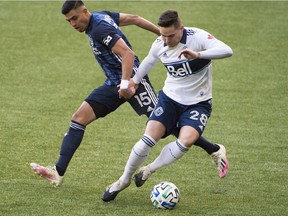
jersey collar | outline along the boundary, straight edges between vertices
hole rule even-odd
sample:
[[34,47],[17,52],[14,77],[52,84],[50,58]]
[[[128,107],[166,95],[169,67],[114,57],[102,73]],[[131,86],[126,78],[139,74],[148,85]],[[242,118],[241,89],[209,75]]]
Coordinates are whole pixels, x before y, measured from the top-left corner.
[[[182,37],[180,41],[182,44],[186,44],[187,38],[187,30],[184,28]],[[167,46],[166,42],[165,44],[164,42],[164,47]]]
[[93,16],[91,12],[90,17],[87,28],[85,32],[87,35],[87,31],[88,33],[92,27],[91,28],[92,24],[92,16]]

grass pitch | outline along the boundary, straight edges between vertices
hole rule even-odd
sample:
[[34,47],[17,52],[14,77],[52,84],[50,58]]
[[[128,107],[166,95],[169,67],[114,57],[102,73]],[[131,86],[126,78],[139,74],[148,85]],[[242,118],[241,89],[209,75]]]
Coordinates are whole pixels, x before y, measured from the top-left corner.
[[[70,164],[62,187],[56,189],[50,186],[47,181],[39,179],[29,168],[29,162],[52,165],[57,161],[62,138],[69,126],[69,122],[72,114],[90,91],[103,82],[104,77],[91,52],[87,37],[83,34],[78,33],[69,26],[60,12],[62,1],[0,1],[1,32],[0,37],[0,150],[0,215],[190,215],[288,215],[287,181],[288,177],[287,136],[288,123],[286,115],[288,99],[287,88],[287,51],[288,19],[285,15],[288,8],[288,2],[253,2],[171,1],[167,2],[143,1],[87,1],[87,7],[91,10],[107,10],[138,14],[156,23],[161,12],[171,8],[179,11],[185,26],[194,26],[205,29],[231,46],[234,52],[233,57],[224,60],[214,61],[213,80],[213,112],[204,134],[208,139],[226,146],[231,167],[226,179],[219,179],[214,166],[205,152],[195,146],[180,161],[160,170],[141,188],[136,188],[133,184],[119,195],[114,202],[103,203],[100,198],[106,186],[117,179],[121,175],[132,146],[141,136],[144,130],[146,118],[137,116],[127,104],[106,118],[98,120],[87,127],[84,139]],[[176,184],[181,192],[181,201],[173,211],[162,211],[153,208],[149,198],[151,187],[163,180],[168,180]],[[124,27],[124,31],[134,46],[134,50],[142,60],[151,46],[155,36],[135,27]],[[156,90],[160,90],[166,75],[163,66],[159,64],[150,74],[150,78]],[[171,141],[174,137],[169,137],[155,146],[147,162],[155,158],[165,143]]]

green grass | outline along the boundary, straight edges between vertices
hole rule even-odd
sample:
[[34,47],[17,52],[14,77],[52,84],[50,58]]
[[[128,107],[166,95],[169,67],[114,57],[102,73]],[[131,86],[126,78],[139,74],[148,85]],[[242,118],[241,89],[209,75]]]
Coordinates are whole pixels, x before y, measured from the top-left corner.
[[[91,52],[86,35],[78,33],[67,24],[60,12],[62,2],[14,1],[0,1],[1,32],[0,37],[0,161],[0,215],[190,215],[288,215],[287,181],[288,177],[287,137],[288,121],[286,116],[288,100],[287,51],[288,19],[287,15],[288,2],[200,2],[170,2],[133,2],[129,1],[87,2],[88,9],[99,10],[105,9],[138,14],[156,23],[160,13],[166,9],[173,8],[178,10],[186,26],[194,26],[205,29],[231,46],[234,52],[233,57],[224,60],[214,61],[213,78],[213,113],[204,134],[210,140],[225,144],[231,166],[228,176],[224,179],[218,179],[214,166],[205,152],[195,147],[179,161],[156,172],[142,188],[137,188],[133,185],[121,193],[114,202],[103,203],[100,198],[106,186],[117,179],[121,175],[132,146],[142,135],[145,125],[146,117],[138,117],[127,104],[106,118],[93,123],[88,127],[83,141],[70,164],[63,186],[56,189],[50,186],[48,182],[37,177],[29,168],[29,162],[51,165],[57,160],[62,138],[68,127],[71,116],[91,90],[102,83],[104,78]],[[152,186],[163,180],[170,180],[178,186],[181,192],[181,201],[173,211],[154,210],[148,197]],[[135,51],[142,60],[148,51],[155,36],[135,27],[123,28],[134,47]],[[163,67],[159,63],[150,76],[156,90],[160,90],[166,74]],[[148,159],[147,163],[157,156],[163,145],[174,138],[170,137],[159,142]]]

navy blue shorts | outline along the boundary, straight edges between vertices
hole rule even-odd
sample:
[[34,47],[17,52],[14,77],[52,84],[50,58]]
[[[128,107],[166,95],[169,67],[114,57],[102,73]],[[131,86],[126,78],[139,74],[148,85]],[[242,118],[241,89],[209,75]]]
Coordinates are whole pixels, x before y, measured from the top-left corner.
[[89,96],[85,100],[92,108],[97,118],[104,117],[108,114],[114,111],[125,102],[128,102],[138,115],[145,115],[149,117],[155,106],[157,102],[157,96],[148,78],[144,77],[139,85],[137,90],[134,96],[127,100],[119,98],[119,94],[118,92],[119,88],[116,86],[109,86],[104,84],[101,86],[93,90]]
[[172,99],[165,95],[163,91],[160,91],[158,95],[158,102],[156,105],[155,109],[149,118],[149,120],[155,120],[161,122],[166,128],[166,132],[163,138],[175,132],[174,131],[184,126],[190,126],[197,130],[200,136],[203,132],[205,128],[207,121],[211,114],[212,110],[212,99],[205,101],[199,103],[194,105],[186,105],[180,104]]

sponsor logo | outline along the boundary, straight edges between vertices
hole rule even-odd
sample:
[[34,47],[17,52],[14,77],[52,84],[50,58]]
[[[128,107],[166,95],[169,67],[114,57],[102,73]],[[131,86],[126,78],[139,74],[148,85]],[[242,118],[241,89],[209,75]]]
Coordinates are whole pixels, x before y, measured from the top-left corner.
[[211,60],[207,59],[192,59],[194,60],[184,61],[180,61],[172,63],[168,63],[164,64],[169,74],[174,77],[179,78],[187,76],[201,72],[201,71],[211,63]]
[[101,53],[96,47],[94,43],[92,38],[91,37],[90,35],[89,38],[90,45],[94,54],[96,55],[100,55]]
[[172,65],[165,65],[165,66],[167,69],[168,73],[174,77],[183,77],[188,76],[192,74],[193,74],[193,72],[189,64],[189,62],[185,62],[181,63]]
[[109,15],[105,15],[104,18],[105,21],[110,24],[113,25],[114,28],[118,29],[118,27],[116,23],[114,21]]
[[153,109],[150,105],[147,109],[147,111],[148,113],[152,111],[153,111]]
[[191,29],[189,29],[188,28],[187,33],[188,36],[193,35],[197,32]]
[[156,43],[162,42],[162,40],[158,38],[156,39]]
[[108,46],[110,42],[112,39],[112,38],[109,34],[108,36],[104,38],[103,43],[107,46]]
[[204,126],[200,125],[198,126],[201,131],[203,131],[203,127]]

